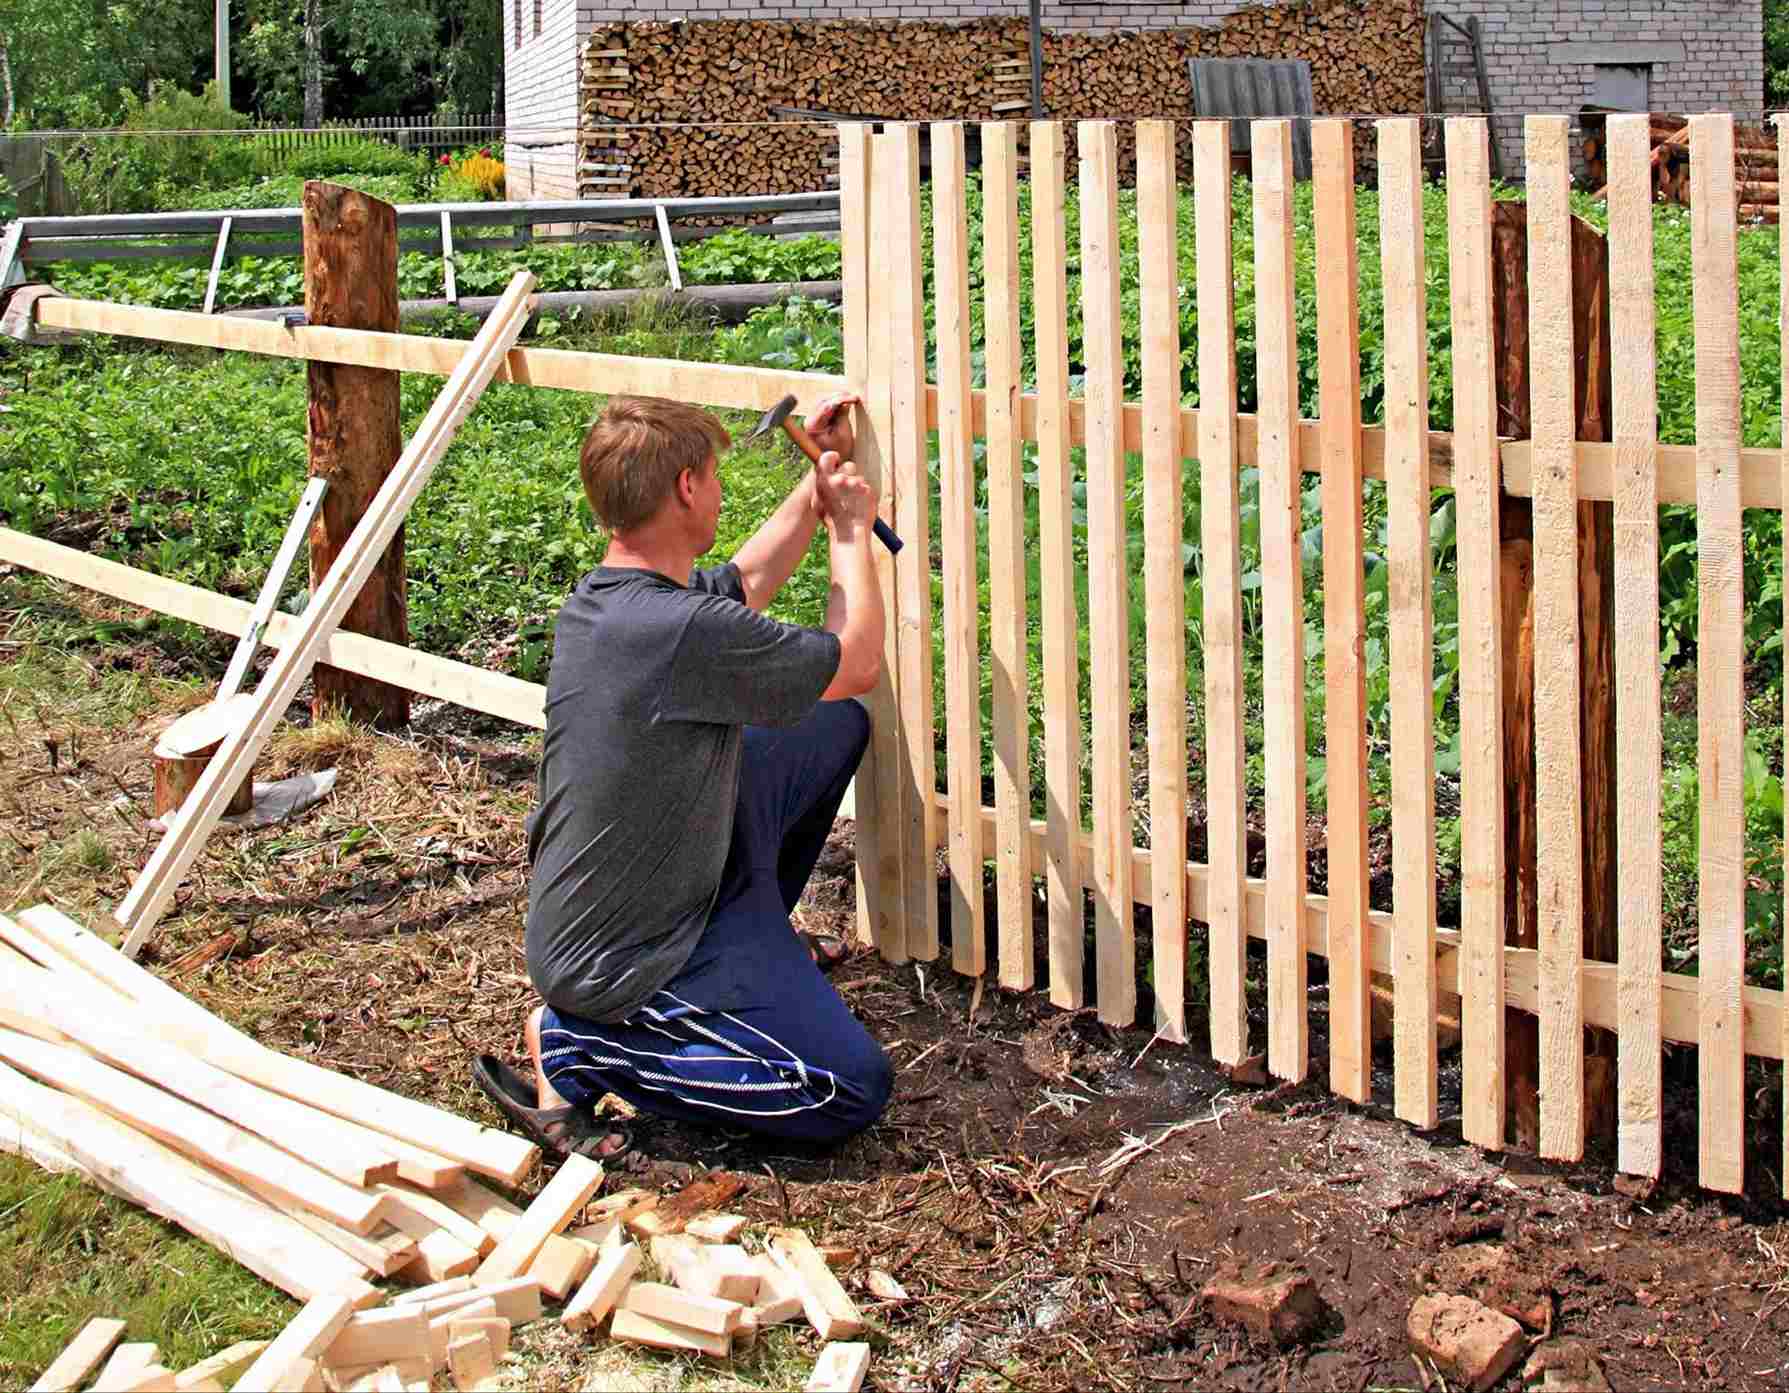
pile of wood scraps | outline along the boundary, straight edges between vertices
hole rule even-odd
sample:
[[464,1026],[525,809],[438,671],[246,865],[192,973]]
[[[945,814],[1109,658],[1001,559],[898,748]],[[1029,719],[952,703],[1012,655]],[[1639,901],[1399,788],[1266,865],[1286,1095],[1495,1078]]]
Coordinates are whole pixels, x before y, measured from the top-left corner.
[[[1740,221],[1777,222],[1779,215],[1778,147],[1775,134],[1762,128],[1736,124],[1734,158]],[[1691,200],[1690,179],[1689,118],[1655,113],[1650,116],[1652,153],[1651,164],[1654,202],[1688,206]],[[1590,183],[1596,186],[1595,199],[1607,197],[1608,167],[1604,117],[1596,113],[1585,116],[1582,150]]]

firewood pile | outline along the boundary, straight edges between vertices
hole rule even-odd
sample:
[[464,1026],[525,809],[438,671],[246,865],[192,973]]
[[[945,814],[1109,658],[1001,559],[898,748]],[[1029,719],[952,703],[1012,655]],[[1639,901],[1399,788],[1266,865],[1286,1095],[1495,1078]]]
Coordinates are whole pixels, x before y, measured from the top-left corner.
[[[816,188],[836,169],[836,138],[829,126],[775,121],[774,107],[909,119],[1028,120],[1030,68],[1027,22],[1016,17],[959,23],[871,21],[696,21],[613,23],[594,30],[585,49],[581,81],[580,182],[584,197],[702,195],[793,192]],[[1305,6],[1268,6],[1239,12],[1212,27],[1107,33],[1046,33],[1044,100],[1053,120],[1195,115],[1186,60],[1193,57],[1308,58],[1317,112],[1419,111],[1424,92],[1422,11],[1413,1],[1332,0]],[[1134,169],[1134,149],[1122,131],[1121,176]],[[1190,162],[1191,132],[1186,130],[1182,158]],[[690,123],[685,129],[646,129],[664,123]]]
[[[1741,221],[1777,222],[1779,214],[1778,148],[1775,133],[1760,127],[1735,125],[1735,173]],[[1651,163],[1654,202],[1687,205],[1691,202],[1690,177],[1689,118],[1655,113],[1650,116],[1652,154]],[[1595,197],[1605,197],[1609,177],[1605,129],[1602,119],[1586,118],[1582,149],[1588,180],[1597,190]]]
[[[869,1345],[849,1342],[866,1324],[829,1265],[856,1255],[816,1248],[799,1229],[772,1230],[745,1247],[747,1218],[720,1212],[746,1182],[725,1173],[702,1177],[668,1198],[638,1189],[597,1197],[605,1178],[601,1164],[569,1157],[524,1210],[473,1176],[514,1187],[533,1169],[539,1150],[530,1142],[269,1049],[237,1031],[55,909],[41,906],[0,922],[0,1146],[58,1172],[73,1172],[182,1226],[306,1304],[273,1340],[236,1345],[185,1371],[164,1368],[154,1342],[122,1340],[123,1322],[95,1319],[76,1336],[33,1388],[76,1390],[98,1369],[97,1387],[141,1393],[202,1393],[223,1388],[313,1390],[497,1389],[513,1328],[541,1317],[543,1299],[563,1304],[559,1320],[572,1331],[606,1330],[617,1341],[723,1359],[750,1345],[762,1328],[805,1317],[827,1342],[808,1388],[858,1389],[868,1366]],[[892,1277],[872,1271],[869,1289],[891,1300]],[[373,1284],[378,1278],[409,1286],[391,1293]]]

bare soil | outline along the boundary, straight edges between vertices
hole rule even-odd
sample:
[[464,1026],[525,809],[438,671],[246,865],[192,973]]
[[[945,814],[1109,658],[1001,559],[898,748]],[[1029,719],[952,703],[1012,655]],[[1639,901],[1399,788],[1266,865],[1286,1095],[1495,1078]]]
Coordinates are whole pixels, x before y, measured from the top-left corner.
[[[856,1250],[843,1276],[876,1324],[876,1388],[1442,1388],[1411,1356],[1404,1328],[1412,1300],[1427,1288],[1471,1293],[1522,1318],[1536,1344],[1553,1335],[1585,1340],[1615,1388],[1767,1389],[1789,1384],[1789,1232],[1779,1190],[1778,1072],[1757,1070],[1748,1198],[1718,1198],[1695,1189],[1694,1054],[1669,1060],[1668,1176],[1650,1197],[1620,1194],[1606,1149],[1571,1167],[1481,1152],[1459,1139],[1457,1055],[1444,1057],[1443,1127],[1420,1135],[1390,1116],[1389,1059],[1381,1058],[1374,1104],[1357,1108],[1326,1093],[1323,963],[1311,962],[1313,1076],[1299,1087],[1238,1085],[1210,1059],[1196,1013],[1187,1047],[1051,1008],[1042,993],[1016,995],[956,977],[947,962],[892,966],[859,949],[833,980],[895,1060],[897,1094],[878,1126],[825,1153],[677,1126],[658,1127],[643,1179],[671,1187],[700,1169],[724,1166],[750,1179],[743,1212],[809,1227],[819,1240]],[[288,826],[217,834],[146,959],[184,990],[265,1040],[370,1081],[498,1122],[469,1080],[469,1057],[484,1049],[520,1059],[519,1025],[532,1000],[522,961],[522,817],[532,801],[536,737],[438,704],[419,703],[414,727],[398,736],[315,727],[298,705],[258,776],[333,765],[342,771],[334,796]],[[151,707],[114,720],[49,694],[5,701],[0,756],[0,906],[53,898],[75,914],[117,900],[150,850],[146,727],[200,698],[161,679],[223,666],[224,643],[160,631],[74,650],[73,684],[133,673],[149,686]],[[1282,1351],[1214,1321],[1199,1292],[1212,1276],[1269,1262],[1304,1269],[1329,1310],[1314,1340]],[[805,927],[850,932],[851,828],[838,825],[799,913]],[[17,583],[0,578],[0,640],[25,606]],[[50,857],[80,834],[102,842],[111,859]],[[864,1285],[872,1267],[897,1279],[908,1299],[877,1300]],[[70,598],[90,621],[108,613]]]

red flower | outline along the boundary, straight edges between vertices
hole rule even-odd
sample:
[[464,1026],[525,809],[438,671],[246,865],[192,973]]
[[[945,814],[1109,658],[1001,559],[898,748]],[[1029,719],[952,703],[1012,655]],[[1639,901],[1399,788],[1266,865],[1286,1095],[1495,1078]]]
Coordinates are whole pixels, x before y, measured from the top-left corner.
[[451,156],[444,154],[440,159],[440,163],[445,166],[451,164]]
[[479,154],[483,157],[487,158],[491,158],[490,151],[486,148],[480,150]]

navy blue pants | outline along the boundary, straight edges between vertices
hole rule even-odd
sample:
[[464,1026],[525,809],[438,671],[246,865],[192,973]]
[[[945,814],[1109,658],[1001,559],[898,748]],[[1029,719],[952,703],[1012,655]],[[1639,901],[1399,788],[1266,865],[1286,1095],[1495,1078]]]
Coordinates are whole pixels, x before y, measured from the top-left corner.
[[822,975],[789,919],[813,869],[868,740],[869,720],[858,702],[822,702],[797,726],[779,729],[746,726],[733,837],[715,906],[697,947],[680,973],[634,1014],[619,1024],[596,1023],[547,1007],[541,1026],[542,1063],[552,1087],[569,1102],[588,1106],[611,1091],[646,1112],[690,1122],[727,1125],[781,1138],[829,1143],[874,1123],[892,1092],[892,1073],[887,1058]]

